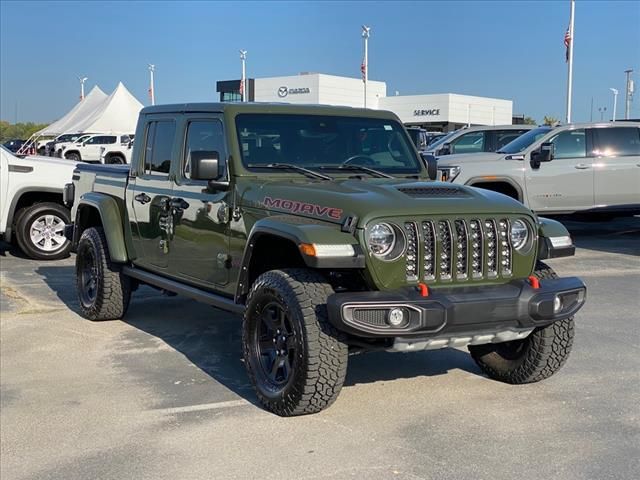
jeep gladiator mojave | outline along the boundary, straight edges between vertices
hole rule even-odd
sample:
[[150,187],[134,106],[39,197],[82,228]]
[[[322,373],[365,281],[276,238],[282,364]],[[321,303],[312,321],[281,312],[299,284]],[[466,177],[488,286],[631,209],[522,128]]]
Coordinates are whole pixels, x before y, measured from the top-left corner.
[[388,112],[340,107],[229,103],[155,106],[141,110],[130,167],[79,165],[64,195],[73,205],[74,226],[67,230],[76,251],[77,288],[82,314],[90,320],[120,319],[126,312],[132,291],[141,283],[179,294],[243,315],[242,336],[244,362],[261,404],[283,417],[311,413],[325,409],[337,398],[346,375],[348,352],[375,350],[410,352],[425,349],[468,346],[474,359],[489,377],[514,384],[539,381],[555,373],[569,356],[574,332],[574,315],[585,302],[586,288],[578,278],[559,278],[540,259],[574,254],[571,239],[562,224],[537,218],[519,202],[495,192],[430,181],[437,174],[428,162],[426,167],[396,115]]

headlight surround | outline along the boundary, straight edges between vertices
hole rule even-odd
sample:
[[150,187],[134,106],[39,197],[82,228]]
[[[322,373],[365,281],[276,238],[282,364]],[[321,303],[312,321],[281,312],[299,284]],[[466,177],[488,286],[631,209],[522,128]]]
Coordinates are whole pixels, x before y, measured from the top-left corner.
[[519,251],[524,249],[528,245],[529,235],[529,229],[526,224],[523,220],[517,219],[512,222],[510,228],[510,236],[511,244],[514,249]]
[[390,261],[398,259],[405,252],[406,243],[403,231],[396,225],[390,223],[378,222],[367,228],[366,233],[366,243],[370,253],[377,258],[386,261]]

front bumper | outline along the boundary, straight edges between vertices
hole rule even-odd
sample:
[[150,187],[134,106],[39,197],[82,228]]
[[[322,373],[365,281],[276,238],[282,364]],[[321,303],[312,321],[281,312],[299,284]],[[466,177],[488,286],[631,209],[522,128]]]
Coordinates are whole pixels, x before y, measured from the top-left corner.
[[[417,290],[410,288],[389,292],[353,292],[332,294],[328,300],[329,321],[338,329],[359,337],[374,338],[396,338],[400,337],[431,338],[508,331],[525,331],[571,317],[583,306],[586,296],[586,287],[582,281],[575,277],[539,280],[539,288],[535,288],[526,280],[518,280],[502,285],[464,287],[433,288],[425,298]],[[397,326],[392,326],[389,321],[389,312],[393,309],[401,309],[405,322]],[[556,297],[560,299],[560,309]]]

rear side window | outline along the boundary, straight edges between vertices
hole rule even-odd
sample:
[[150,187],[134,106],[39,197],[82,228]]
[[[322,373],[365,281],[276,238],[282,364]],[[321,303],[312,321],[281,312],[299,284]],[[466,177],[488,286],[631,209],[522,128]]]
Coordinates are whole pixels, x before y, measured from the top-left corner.
[[175,122],[169,120],[167,121],[157,121],[148,123],[147,135],[145,147],[145,173],[150,174],[156,173],[163,174],[168,174],[170,170],[173,146],[175,135]]
[[103,142],[101,143],[108,144],[115,144],[117,140],[117,137],[115,136],[106,136],[104,137],[103,138]]
[[456,140],[453,141],[451,145],[451,154],[473,153],[484,152],[485,144],[485,132],[470,132],[463,135]]
[[217,152],[219,160],[223,164],[225,157],[225,147],[222,123],[218,120],[199,120],[197,121],[191,121],[188,125],[184,156],[185,160],[184,171],[186,178],[190,178],[191,166],[192,159],[198,155],[202,155],[206,156],[213,152]]
[[555,159],[570,158],[582,158],[586,157],[585,129],[579,129],[577,130],[566,130],[560,133],[550,141],[555,145]]
[[606,157],[636,155],[640,156],[640,129],[635,127],[616,127],[612,128],[597,128],[592,130],[594,139],[594,154],[597,156],[604,156]]
[[507,130],[503,131],[496,131],[496,149],[499,150],[506,145],[512,141],[516,139],[528,130]]

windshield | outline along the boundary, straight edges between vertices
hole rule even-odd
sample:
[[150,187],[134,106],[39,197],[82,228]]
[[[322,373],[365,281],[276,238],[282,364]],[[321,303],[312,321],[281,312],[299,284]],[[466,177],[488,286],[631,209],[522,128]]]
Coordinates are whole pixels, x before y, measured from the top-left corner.
[[454,132],[450,132],[432,143],[429,144],[429,149],[436,149],[438,148],[449,140],[457,131],[452,131]]
[[551,131],[551,127],[540,127],[530,130],[517,138],[500,149],[497,153],[513,154],[520,153],[547,133]]
[[357,117],[280,114],[241,114],[236,117],[236,123],[244,166],[250,169],[263,165],[278,164],[289,164],[310,169],[338,167],[342,165],[360,165],[391,174],[417,174],[421,172],[422,166],[402,125],[395,120]]

